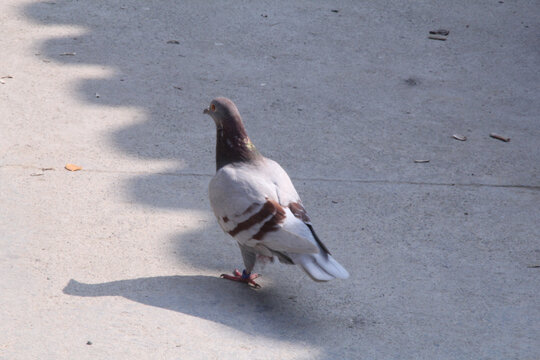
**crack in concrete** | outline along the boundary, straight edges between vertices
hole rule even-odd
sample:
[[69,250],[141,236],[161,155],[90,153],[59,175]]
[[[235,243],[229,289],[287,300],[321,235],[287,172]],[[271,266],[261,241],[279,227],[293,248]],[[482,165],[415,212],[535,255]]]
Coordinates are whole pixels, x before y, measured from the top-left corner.
[[[366,179],[327,178],[317,178],[291,177],[292,180],[299,181],[339,182],[374,184],[403,185],[414,185],[460,187],[479,187],[502,188],[517,188],[533,190],[540,190],[540,185],[506,184],[467,183],[439,182],[402,181],[396,180]],[[121,170],[106,170],[86,168],[81,171],[87,172],[98,173],[146,175],[176,176],[180,177],[184,176],[201,177],[211,177],[215,174],[188,172],[157,172],[143,171]],[[12,167],[24,168],[37,170],[41,170],[44,168],[32,165],[13,164],[0,165],[0,169]],[[50,167],[46,169],[52,169]]]

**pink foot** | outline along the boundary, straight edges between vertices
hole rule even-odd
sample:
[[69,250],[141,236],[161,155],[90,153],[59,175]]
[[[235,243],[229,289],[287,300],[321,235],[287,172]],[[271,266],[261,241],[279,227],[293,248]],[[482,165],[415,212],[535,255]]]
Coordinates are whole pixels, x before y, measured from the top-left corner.
[[220,277],[222,278],[234,281],[242,282],[253,288],[260,288],[262,287],[253,280],[257,278],[261,275],[259,274],[247,274],[245,270],[241,273],[240,273],[238,269],[235,269],[233,273],[235,275],[221,274]]

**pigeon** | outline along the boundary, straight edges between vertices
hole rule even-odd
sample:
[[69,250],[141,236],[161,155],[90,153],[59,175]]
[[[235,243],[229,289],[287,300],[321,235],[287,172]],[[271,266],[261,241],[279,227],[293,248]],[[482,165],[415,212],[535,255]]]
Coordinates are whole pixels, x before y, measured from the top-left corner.
[[281,263],[300,266],[314,281],[325,282],[336,278],[345,279],[349,277],[348,271],[337,262],[315,232],[310,219],[288,175],[278,163],[261,155],[249,138],[236,105],[230,99],[219,97],[212,100],[209,107],[202,112],[211,116],[215,123],[217,131],[216,154],[216,173],[209,185],[209,198],[212,209],[222,230],[232,236],[238,242],[245,268],[242,273],[236,268],[232,275],[222,273],[221,278],[242,282],[254,288],[261,288],[254,280],[261,275],[252,273],[256,262],[273,262],[277,259]]

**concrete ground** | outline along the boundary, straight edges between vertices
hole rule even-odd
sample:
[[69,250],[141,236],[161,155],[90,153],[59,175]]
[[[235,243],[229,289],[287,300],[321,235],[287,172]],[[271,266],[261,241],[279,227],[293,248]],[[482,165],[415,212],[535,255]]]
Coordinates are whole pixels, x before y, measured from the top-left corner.
[[[2,359],[540,359],[540,93],[540,5],[537,1],[359,2],[146,1],[2,0],[0,6],[0,355]],[[262,269],[261,291],[219,279],[217,275],[242,265],[238,246],[219,229],[207,201],[207,186],[214,171],[214,124],[201,110],[218,94],[232,98],[243,115],[249,135],[263,154],[280,162],[291,175],[322,239],[351,274],[349,280],[315,284],[297,268],[271,264]],[[429,30],[449,29],[447,41],[427,39]],[[77,173],[63,169],[67,162],[84,167]],[[512,138],[509,143],[488,137],[493,132]],[[467,136],[464,142],[451,138],[455,134]]]

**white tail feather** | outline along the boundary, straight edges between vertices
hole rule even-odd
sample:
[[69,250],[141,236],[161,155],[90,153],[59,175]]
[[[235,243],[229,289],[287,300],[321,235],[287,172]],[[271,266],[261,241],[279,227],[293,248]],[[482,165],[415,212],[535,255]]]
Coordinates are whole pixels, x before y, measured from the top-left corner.
[[288,254],[294,263],[298,265],[315,281],[328,281],[336,278],[345,279],[349,277],[349,273],[329,254],[326,254],[321,248],[321,252],[317,254]]

